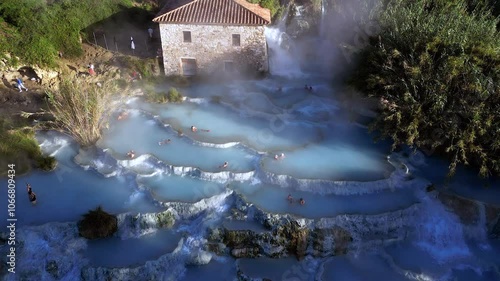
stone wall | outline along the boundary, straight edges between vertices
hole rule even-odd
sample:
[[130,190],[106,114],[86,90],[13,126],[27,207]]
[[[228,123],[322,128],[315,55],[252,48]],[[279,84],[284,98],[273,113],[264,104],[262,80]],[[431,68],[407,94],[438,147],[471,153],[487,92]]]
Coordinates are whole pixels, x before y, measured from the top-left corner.
[[[196,60],[198,74],[209,74],[224,71],[224,61],[233,61],[235,70],[246,70],[260,72],[265,72],[268,70],[267,47],[264,32],[264,26],[239,26],[205,25],[173,24],[160,23],[160,30],[163,53],[163,60],[166,75],[173,75],[182,74],[181,63],[181,58],[190,58]],[[232,34],[240,34],[240,46],[232,46]],[[191,43],[184,42],[183,31],[191,31]]]

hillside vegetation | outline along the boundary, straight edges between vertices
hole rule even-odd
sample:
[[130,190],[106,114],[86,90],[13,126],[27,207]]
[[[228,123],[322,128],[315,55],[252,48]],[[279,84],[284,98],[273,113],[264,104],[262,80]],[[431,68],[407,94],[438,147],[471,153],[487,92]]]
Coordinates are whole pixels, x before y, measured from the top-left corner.
[[498,18],[493,17],[487,6],[478,1],[455,0],[451,1],[427,0],[393,0],[388,2],[381,8],[379,17],[381,28],[381,33],[370,39],[370,43],[362,52],[353,81],[357,88],[370,95],[378,98],[383,108],[372,128],[380,132],[382,138],[390,137],[394,142],[394,147],[400,144],[414,145],[432,152],[438,152],[447,155],[450,160],[450,175],[454,173],[458,164],[469,164],[478,167],[481,176],[500,175],[500,35],[498,31]]
[[122,8],[129,7],[133,4],[131,0],[59,0],[53,1],[31,0],[1,0],[0,5],[0,55],[10,53],[21,58],[29,64],[37,64],[43,66],[54,66],[56,58],[60,50],[68,59],[82,55],[81,43],[82,35],[81,31],[93,23],[111,16]]

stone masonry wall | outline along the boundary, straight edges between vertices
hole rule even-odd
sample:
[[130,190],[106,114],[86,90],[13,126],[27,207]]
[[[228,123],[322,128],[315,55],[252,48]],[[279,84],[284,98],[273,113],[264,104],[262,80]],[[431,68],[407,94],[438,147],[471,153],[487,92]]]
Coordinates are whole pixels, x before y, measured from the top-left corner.
[[[210,25],[171,24],[161,23],[160,28],[165,74],[170,75],[182,74],[181,63],[181,58],[189,58],[196,59],[198,74],[207,74],[224,71],[224,61],[233,61],[235,70],[246,70],[262,72],[268,71],[268,64],[266,40],[264,33],[264,26],[234,26]],[[232,46],[232,34],[240,34],[240,46]],[[183,31],[191,31],[191,43],[184,42]]]

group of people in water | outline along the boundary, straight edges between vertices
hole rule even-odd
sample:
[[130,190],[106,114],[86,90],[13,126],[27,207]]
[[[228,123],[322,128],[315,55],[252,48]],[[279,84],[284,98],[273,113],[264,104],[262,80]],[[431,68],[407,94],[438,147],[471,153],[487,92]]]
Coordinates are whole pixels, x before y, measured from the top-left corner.
[[285,158],[285,154],[283,153],[279,154],[281,155],[276,154],[274,157],[275,160],[281,160]]
[[[307,85],[307,83],[304,87],[304,89],[310,91],[308,92],[312,92],[313,91],[313,87],[311,85]],[[283,91],[283,87],[282,86],[278,86],[277,88],[277,92],[281,92]]]
[[307,85],[307,83],[304,88],[305,89],[311,92],[313,91],[313,87],[311,85]]
[[[124,111],[118,115],[118,120],[123,120],[127,118],[128,116],[128,112]],[[203,132],[210,132],[210,130],[204,129],[199,129],[194,126],[191,126],[191,131],[195,133],[199,130]],[[165,139],[158,142],[158,145],[165,145],[170,143],[173,141],[170,139]],[[131,159],[135,158],[135,151],[131,150],[128,152],[127,153],[127,157]],[[223,168],[226,168],[228,164],[227,162],[223,162],[225,163],[219,167]],[[179,136],[183,136],[182,131],[179,131]]]
[[128,112],[126,111],[121,112],[118,116],[117,119],[118,120],[123,120],[127,118],[128,116]]
[[[294,200],[291,194],[288,194],[287,199],[291,205],[294,201]],[[301,197],[298,201],[300,205],[303,205],[301,206],[305,205],[305,200],[302,198]]]

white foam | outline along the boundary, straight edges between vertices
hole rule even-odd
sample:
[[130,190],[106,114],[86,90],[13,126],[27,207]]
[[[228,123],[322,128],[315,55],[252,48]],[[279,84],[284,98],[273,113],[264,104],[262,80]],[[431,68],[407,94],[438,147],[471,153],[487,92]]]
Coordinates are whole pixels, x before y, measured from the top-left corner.
[[193,98],[185,97],[185,99],[184,100],[188,102],[199,104],[203,104],[207,103],[207,99],[203,98]]
[[40,148],[44,154],[51,155],[49,156],[55,157],[61,150],[69,145],[73,142],[69,137],[58,133],[53,131],[42,134],[38,133],[36,137],[38,138]]
[[205,147],[222,148],[227,148],[234,147],[241,144],[239,143],[241,142],[235,142],[223,143],[219,144],[213,143],[202,142],[194,140],[191,139],[193,143],[193,144]]

